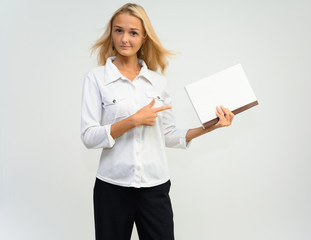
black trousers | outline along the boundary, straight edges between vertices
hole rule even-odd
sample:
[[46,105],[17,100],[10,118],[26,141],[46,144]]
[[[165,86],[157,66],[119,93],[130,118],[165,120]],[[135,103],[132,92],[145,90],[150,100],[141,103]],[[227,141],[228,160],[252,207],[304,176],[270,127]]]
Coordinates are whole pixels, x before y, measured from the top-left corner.
[[130,240],[134,222],[135,222],[138,234],[140,240],[174,240],[174,233],[173,214],[169,192],[171,184],[170,180],[163,184],[153,187],[140,188],[128,187],[123,187],[108,183],[96,178],[96,179],[93,191],[95,230],[96,240]]

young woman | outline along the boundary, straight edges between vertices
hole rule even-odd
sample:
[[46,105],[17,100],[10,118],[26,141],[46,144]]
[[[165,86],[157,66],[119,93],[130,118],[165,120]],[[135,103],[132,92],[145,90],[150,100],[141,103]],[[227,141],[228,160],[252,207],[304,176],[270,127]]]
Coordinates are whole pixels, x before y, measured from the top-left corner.
[[[96,240],[130,240],[134,222],[135,222],[140,240],[174,240],[173,221],[173,213],[169,193],[171,185],[165,152],[165,147],[188,148],[190,140],[218,128],[231,125],[234,114],[224,107],[215,109],[219,119],[218,123],[207,129],[200,127],[192,129],[179,129],[175,126],[170,97],[165,90],[166,80],[163,74],[167,65],[166,57],[172,53],[164,48],[161,44],[153,29],[147,14],[141,6],[134,4],[126,4],[115,12],[107,26],[105,33],[98,39],[92,47],[92,51],[99,49],[98,60],[99,66],[85,74],[83,86],[81,128],[81,138],[87,148],[101,148],[102,152],[94,186],[94,213]],[[161,70],[161,74],[156,71]]]

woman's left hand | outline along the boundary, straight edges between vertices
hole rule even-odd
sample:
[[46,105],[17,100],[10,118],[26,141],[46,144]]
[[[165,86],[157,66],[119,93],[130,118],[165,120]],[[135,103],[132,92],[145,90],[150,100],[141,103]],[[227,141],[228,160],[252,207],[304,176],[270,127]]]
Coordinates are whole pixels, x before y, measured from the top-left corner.
[[234,119],[234,114],[228,109],[222,106],[221,105],[221,110],[218,106],[216,109],[217,109],[216,114],[218,116],[219,120],[215,125],[215,127],[226,127],[231,125],[232,123],[233,117]]

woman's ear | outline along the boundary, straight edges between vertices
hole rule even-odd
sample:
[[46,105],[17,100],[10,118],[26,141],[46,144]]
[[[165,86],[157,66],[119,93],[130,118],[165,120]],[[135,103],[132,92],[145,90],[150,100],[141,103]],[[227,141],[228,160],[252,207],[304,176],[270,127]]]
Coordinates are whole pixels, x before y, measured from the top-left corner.
[[147,33],[145,33],[145,35],[143,37],[143,43],[145,43],[148,37]]

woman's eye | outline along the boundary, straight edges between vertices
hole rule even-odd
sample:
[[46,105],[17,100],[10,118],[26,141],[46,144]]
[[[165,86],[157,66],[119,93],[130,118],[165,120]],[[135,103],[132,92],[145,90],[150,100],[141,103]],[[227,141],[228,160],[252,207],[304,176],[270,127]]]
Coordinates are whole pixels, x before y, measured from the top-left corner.
[[136,32],[131,32],[131,35],[134,36],[138,35],[138,33]]
[[123,31],[120,29],[116,29],[115,32],[120,33]]

